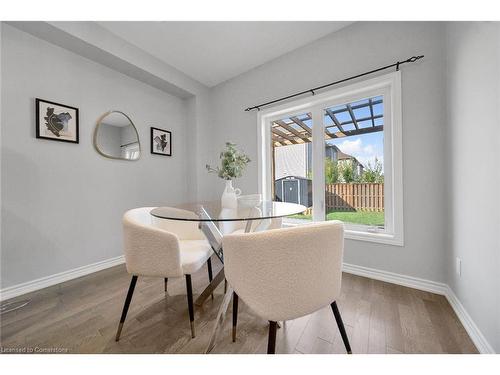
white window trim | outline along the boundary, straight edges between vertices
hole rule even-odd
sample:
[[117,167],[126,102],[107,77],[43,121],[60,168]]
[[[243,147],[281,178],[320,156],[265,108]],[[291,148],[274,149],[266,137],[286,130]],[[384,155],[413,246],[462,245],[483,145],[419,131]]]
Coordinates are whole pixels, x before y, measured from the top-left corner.
[[[269,108],[258,112],[258,163],[259,191],[267,201],[271,199],[271,165],[270,161],[271,153],[271,121],[312,111],[313,123],[321,126],[313,125],[313,139],[323,139],[323,109],[334,105],[357,100],[357,99],[384,92],[384,185],[386,221],[385,229],[383,233],[364,231],[351,225],[346,226],[345,238],[349,239],[404,246],[403,205],[402,148],[401,72],[397,71],[368,80],[337,88],[330,91]],[[314,160],[324,160],[324,147],[313,147],[313,173],[315,180],[323,182],[313,184],[313,207],[318,208],[313,211],[313,221],[325,221],[324,192],[324,169],[322,163],[315,163]]]

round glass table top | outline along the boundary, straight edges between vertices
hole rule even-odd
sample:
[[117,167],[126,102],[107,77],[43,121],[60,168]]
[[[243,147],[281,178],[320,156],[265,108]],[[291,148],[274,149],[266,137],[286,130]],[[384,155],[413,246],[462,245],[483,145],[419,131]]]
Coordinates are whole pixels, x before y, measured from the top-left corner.
[[220,199],[219,201],[199,202],[188,203],[169,207],[157,207],[150,211],[151,215],[159,218],[172,220],[191,221],[212,221],[216,222],[231,221],[243,221],[269,219],[288,216],[304,212],[307,208],[302,205],[284,202],[266,201],[260,201],[238,200],[237,208],[231,209],[222,207]]

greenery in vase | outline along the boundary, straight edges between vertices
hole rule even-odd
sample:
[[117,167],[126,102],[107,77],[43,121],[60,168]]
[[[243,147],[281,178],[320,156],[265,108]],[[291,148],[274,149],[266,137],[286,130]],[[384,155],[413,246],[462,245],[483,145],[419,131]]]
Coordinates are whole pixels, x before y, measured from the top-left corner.
[[241,152],[237,149],[236,145],[230,142],[226,142],[226,149],[220,153],[221,165],[215,168],[214,168],[207,164],[206,167],[209,173],[217,173],[218,177],[219,177],[225,180],[231,180],[242,176],[243,171],[250,160],[248,156]]

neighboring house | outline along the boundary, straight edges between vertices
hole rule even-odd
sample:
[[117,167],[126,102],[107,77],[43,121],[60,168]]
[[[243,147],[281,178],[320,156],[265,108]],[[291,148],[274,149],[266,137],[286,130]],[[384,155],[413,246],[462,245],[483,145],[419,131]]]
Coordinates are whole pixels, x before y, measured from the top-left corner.
[[333,145],[327,145],[325,150],[326,154],[326,157],[330,157],[333,161],[338,161],[339,165],[341,165],[349,161],[353,163],[354,169],[354,173],[355,177],[360,177],[363,172],[364,168],[363,164],[358,161],[355,157],[348,154],[344,153],[337,147]]
[[[285,177],[293,176],[305,178],[309,177],[312,171],[312,143],[304,143],[302,144],[290,145],[278,147],[275,148],[275,181]],[[326,145],[325,150],[325,157],[342,164],[350,161],[354,164],[355,177],[359,176],[363,173],[364,167],[355,157],[342,152],[336,145]]]

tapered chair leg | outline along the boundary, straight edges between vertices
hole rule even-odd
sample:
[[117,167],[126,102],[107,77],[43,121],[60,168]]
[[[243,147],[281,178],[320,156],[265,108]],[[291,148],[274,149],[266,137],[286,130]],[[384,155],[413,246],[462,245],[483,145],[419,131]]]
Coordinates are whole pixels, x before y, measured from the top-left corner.
[[336,303],[336,301],[334,301],[331,305],[332,310],[336,321],[340,332],[342,337],[343,342],[345,346],[346,350],[348,354],[352,354],[351,348],[342,319]]
[[[212,258],[208,258],[207,263],[208,274],[209,282],[212,282],[213,278],[212,266],[211,259]],[[212,300],[214,299],[213,292],[211,295]]]
[[119,341],[119,340],[121,333],[127,314],[132,298],[138,277],[138,276],[133,275],[130,284],[122,312],[118,329],[116,334],[115,341]]
[[167,293],[168,279],[169,278],[164,278],[164,289],[165,293]]
[[268,343],[267,354],[275,354],[276,338],[277,326],[277,322],[273,321],[270,321],[269,330]]
[[238,313],[238,296],[233,290],[233,312],[232,331],[232,341],[235,342],[236,340],[237,319]]
[[193,297],[192,288],[191,275],[185,275],[186,281],[187,296],[188,302],[189,317],[190,319],[191,332],[192,338],[195,338],[194,316]]

